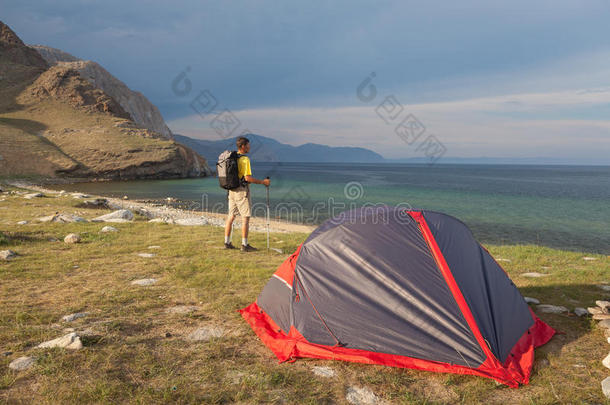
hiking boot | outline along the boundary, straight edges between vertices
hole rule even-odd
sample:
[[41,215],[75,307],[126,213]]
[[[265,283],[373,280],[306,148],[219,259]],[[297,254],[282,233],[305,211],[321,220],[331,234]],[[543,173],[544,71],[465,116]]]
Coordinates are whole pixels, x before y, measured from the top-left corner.
[[253,247],[250,245],[249,244],[245,245],[242,244],[241,247],[241,251],[244,252],[250,252],[257,251],[258,249]]
[[225,243],[224,245],[225,249],[236,249],[236,248],[230,241],[229,243]]

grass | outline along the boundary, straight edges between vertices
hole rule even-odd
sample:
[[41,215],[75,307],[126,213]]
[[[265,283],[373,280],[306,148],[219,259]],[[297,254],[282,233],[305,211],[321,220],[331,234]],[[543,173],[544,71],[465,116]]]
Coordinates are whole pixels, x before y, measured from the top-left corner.
[[[543,320],[562,332],[536,352],[536,361],[530,384],[513,390],[483,378],[340,362],[303,359],[291,364],[278,364],[271,352],[264,346],[236,312],[254,300],[277,266],[306,238],[306,234],[272,234],[272,243],[287,254],[260,252],[245,254],[221,249],[222,229],[213,227],[186,227],[148,223],[143,217],[130,224],[113,224],[120,232],[101,234],[102,223],[38,224],[35,219],[58,211],[92,218],[106,211],[76,207],[79,202],[71,197],[49,197],[27,200],[18,195],[0,194],[0,248],[14,250],[20,257],[0,265],[0,353],[12,352],[0,356],[0,401],[10,403],[307,403],[345,403],[346,388],[352,385],[366,386],[389,403],[604,403],[600,382],[610,374],[601,364],[609,349],[602,331],[588,318],[565,315],[539,314]],[[574,308],[592,306],[596,300],[610,297],[596,285],[609,280],[609,260],[605,256],[561,251],[532,245],[522,246],[486,246],[495,257],[512,260],[501,263],[524,295],[538,298],[542,302]],[[82,350],[34,349],[39,342],[62,336],[66,327],[87,332]],[[208,325],[223,326],[228,335],[203,343],[194,343],[184,339],[193,329]],[[7,367],[11,360],[26,354],[37,357],[36,366],[18,373]],[[338,376],[332,379],[315,376],[310,369],[317,364],[332,367]],[[177,305],[194,305],[201,308],[189,314],[170,314],[165,309]],[[63,315],[81,311],[91,314],[66,325],[60,321]],[[69,246],[61,240],[69,232],[81,233],[82,243]],[[158,278],[156,285],[145,287],[131,286],[130,281],[141,278]],[[264,247],[266,235],[253,233],[251,244]],[[535,271],[550,275],[539,279],[523,278],[520,274]],[[156,253],[154,258],[138,258],[139,251]],[[584,255],[598,258],[594,261],[583,261]],[[149,245],[159,245],[162,249],[148,250]],[[15,225],[20,220],[28,220],[27,225]]]

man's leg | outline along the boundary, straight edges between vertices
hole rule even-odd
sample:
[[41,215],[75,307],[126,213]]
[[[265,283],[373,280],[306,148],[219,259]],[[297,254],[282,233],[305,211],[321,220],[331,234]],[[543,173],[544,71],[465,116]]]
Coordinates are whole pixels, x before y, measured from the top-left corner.
[[243,218],[242,233],[242,238],[247,240],[249,231],[249,223],[250,217],[245,217]]
[[234,215],[229,214],[225,225],[225,237],[230,237],[231,235],[232,226],[234,221],[235,217]]

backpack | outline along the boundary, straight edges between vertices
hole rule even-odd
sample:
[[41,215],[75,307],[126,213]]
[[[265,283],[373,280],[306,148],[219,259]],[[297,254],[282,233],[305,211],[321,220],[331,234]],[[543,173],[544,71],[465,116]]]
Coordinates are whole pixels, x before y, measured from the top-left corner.
[[230,190],[240,187],[242,184],[238,174],[238,158],[241,156],[235,151],[226,150],[219,155],[216,165],[217,173],[220,187]]

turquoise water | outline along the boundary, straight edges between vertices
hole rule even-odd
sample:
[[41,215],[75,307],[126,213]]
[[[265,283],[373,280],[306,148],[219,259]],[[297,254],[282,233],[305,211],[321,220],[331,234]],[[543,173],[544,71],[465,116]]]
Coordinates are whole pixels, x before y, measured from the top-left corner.
[[[272,216],[297,222],[320,223],[334,213],[365,204],[385,204],[441,211],[457,217],[469,225],[479,240],[486,243],[532,243],[566,249],[610,254],[610,167],[580,166],[456,165],[360,164],[253,163],[254,177],[271,176],[270,200]],[[110,196],[128,195],[131,199],[158,200],[171,197],[181,200],[181,207],[199,210],[226,212],[226,192],[219,188],[216,178],[201,179],[86,183],[57,186],[68,191],[74,190]],[[265,212],[266,191],[264,186],[252,185],[254,215],[264,216]]]

